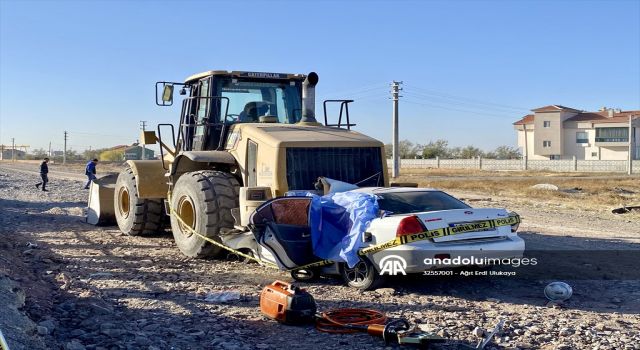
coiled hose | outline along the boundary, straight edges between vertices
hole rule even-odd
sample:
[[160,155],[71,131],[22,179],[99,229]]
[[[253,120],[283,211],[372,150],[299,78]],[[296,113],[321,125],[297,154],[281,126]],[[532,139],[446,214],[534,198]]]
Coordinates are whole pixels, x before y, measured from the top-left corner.
[[345,308],[341,309],[335,309],[320,313],[321,317],[317,318],[316,323],[316,329],[322,332],[343,334],[360,332],[362,331],[348,326],[364,326],[376,324],[381,325],[385,324],[388,319],[386,315],[378,311],[369,309],[349,308]]

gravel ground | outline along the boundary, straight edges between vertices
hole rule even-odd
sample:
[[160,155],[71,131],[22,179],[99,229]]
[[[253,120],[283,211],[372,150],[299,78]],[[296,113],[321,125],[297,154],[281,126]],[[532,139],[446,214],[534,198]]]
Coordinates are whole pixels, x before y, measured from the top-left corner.
[[[362,334],[330,335],[318,332],[312,327],[282,326],[263,317],[257,307],[260,290],[275,279],[290,280],[288,274],[244,263],[219,260],[190,260],[181,256],[169,233],[145,238],[124,236],[115,227],[97,228],[82,222],[88,192],[82,190],[83,183],[72,176],[51,175],[50,192],[44,193],[33,187],[38,175],[0,166],[0,294],[13,296],[0,298],[0,317],[0,326],[12,349],[278,349],[294,347],[300,349],[338,348],[361,349],[386,349],[383,340]],[[304,285],[315,297],[321,310],[340,307],[362,307],[378,309],[393,317],[403,316],[424,330],[435,332],[449,339],[446,343],[434,345],[434,349],[457,349],[462,344],[476,344],[477,338],[473,335],[475,327],[492,328],[501,316],[506,319],[504,330],[488,349],[640,349],[640,283],[639,279],[619,280],[570,280],[575,295],[562,307],[548,306],[542,292],[547,281],[500,278],[423,277],[395,278],[384,288],[369,292],[362,292],[345,287],[336,279],[324,278],[319,282]],[[640,233],[637,221],[623,218],[531,204],[513,203],[507,198],[495,198],[490,201],[471,202],[475,206],[503,206],[518,212],[525,218],[520,231],[529,249],[566,246],[576,249],[639,249]],[[207,294],[225,291],[240,292],[240,300],[223,303],[205,301]],[[461,197],[477,195],[459,193]]]

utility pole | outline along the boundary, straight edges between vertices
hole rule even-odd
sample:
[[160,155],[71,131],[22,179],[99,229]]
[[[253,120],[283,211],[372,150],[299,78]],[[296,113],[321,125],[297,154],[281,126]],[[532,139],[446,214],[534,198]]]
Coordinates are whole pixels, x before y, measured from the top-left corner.
[[392,176],[393,178],[397,178],[400,174],[399,173],[400,168],[399,159],[399,120],[398,109],[399,95],[399,91],[401,91],[400,85],[403,82],[393,81],[391,86],[392,88],[391,92],[392,96],[393,104],[392,130],[393,134],[392,139],[392,157],[393,161]]
[[524,139],[524,153],[523,157],[524,165],[524,170],[528,170],[528,139],[527,134],[526,123],[523,123]]
[[49,142],[48,155],[50,157],[52,156],[51,151],[51,142]]
[[64,142],[63,159],[63,164],[66,164],[67,145],[68,136],[68,132],[66,131],[64,131]]
[[12,157],[12,162],[15,162],[15,138],[12,138],[12,153],[11,151]]
[[[144,144],[142,144],[142,147],[141,152],[142,150],[141,158],[142,160],[146,160],[146,149]],[[144,132],[146,128],[146,121],[140,121],[141,130]]]
[[628,172],[627,170],[628,175],[631,175],[633,171],[633,164],[632,166],[633,159],[634,147],[633,146],[635,141],[632,132],[633,128],[632,127],[632,121],[635,117],[630,114],[629,116],[628,133]]

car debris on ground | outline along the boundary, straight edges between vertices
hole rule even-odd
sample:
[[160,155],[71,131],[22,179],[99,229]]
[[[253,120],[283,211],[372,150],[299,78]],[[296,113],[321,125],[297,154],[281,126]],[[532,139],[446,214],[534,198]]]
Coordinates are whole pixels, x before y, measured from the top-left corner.
[[617,214],[624,214],[635,211],[640,212],[640,205],[634,205],[630,206],[625,206],[613,209],[612,212],[612,213]]

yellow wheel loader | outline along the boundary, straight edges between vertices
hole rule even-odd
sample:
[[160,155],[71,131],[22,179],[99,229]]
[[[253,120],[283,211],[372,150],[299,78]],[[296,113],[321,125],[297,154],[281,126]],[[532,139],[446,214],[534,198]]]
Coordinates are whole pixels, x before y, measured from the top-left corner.
[[[185,256],[199,258],[217,255],[222,249],[200,236],[204,236],[240,251],[260,255],[260,250],[248,228],[250,216],[259,205],[272,198],[293,191],[316,190],[318,177],[326,177],[361,186],[388,186],[384,145],[379,141],[351,130],[348,109],[351,100],[324,100],[324,124],[315,119],[315,88],[319,76],[313,72],[306,75],[235,71],[210,71],[188,77],[184,83],[156,82],[156,105],[173,106],[175,88],[183,95],[180,119],[177,125],[159,124],[156,131],[145,131],[141,136],[142,144],[160,144],[161,160],[127,161],[127,168],[119,174],[113,190],[113,209],[120,230],[129,235],[142,235],[162,230],[168,217],[176,244]],[[331,102],[340,110],[337,123],[329,124],[326,107]]]

